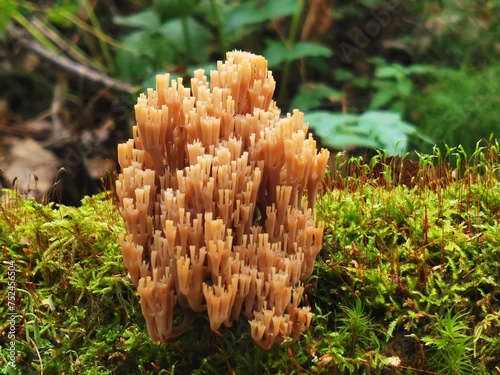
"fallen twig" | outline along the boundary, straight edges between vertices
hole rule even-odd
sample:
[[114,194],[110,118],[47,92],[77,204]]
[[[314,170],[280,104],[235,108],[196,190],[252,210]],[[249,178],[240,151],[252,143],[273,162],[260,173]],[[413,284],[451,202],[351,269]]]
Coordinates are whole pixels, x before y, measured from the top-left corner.
[[8,28],[8,35],[19,44],[46,60],[71,74],[82,77],[83,78],[94,83],[104,86],[109,89],[114,90],[119,92],[132,93],[137,90],[137,88],[129,84],[114,79],[102,74],[95,70],[80,64],[66,57],[57,54],[48,50],[36,41],[30,39],[21,28],[11,23]]

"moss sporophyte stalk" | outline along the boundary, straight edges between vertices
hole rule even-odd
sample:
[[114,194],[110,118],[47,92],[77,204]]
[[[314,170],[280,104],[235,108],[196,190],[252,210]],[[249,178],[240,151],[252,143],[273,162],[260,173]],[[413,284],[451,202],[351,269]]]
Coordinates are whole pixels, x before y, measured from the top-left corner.
[[[211,330],[217,331],[222,324],[230,326],[241,314],[250,321],[252,339],[266,350],[274,344],[296,341],[311,323],[312,314],[307,306],[300,307],[304,289],[302,282],[312,274],[316,256],[321,249],[324,223],[316,221],[314,207],[318,187],[326,168],[329,152],[323,148],[319,153],[299,110],[280,118],[280,110],[272,99],[275,82],[264,58],[247,52],[235,51],[227,53],[227,60],[218,62],[216,72],[211,70],[209,80],[202,69],[195,72],[188,89],[180,79],[170,81],[168,74],[156,76],[156,89],[141,95],[135,107],[136,124],[133,128],[133,138],[117,147],[121,172],[115,184],[127,232],[120,238],[125,264],[141,298],[141,308],[153,342],[181,335],[190,325],[196,313],[208,312]],[[182,323],[175,323],[178,315],[183,315]]]

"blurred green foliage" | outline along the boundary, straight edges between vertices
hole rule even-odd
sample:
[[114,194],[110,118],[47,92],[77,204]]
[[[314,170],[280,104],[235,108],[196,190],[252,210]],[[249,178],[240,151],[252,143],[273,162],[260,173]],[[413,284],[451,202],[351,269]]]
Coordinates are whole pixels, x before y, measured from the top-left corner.
[[311,128],[323,141],[324,145],[334,149],[341,149],[347,146],[359,146],[371,149],[383,149],[390,155],[396,155],[403,154],[407,148],[407,139],[413,136],[418,136],[416,128],[402,120],[401,116],[397,113],[371,110],[367,111],[360,115],[335,113],[323,111],[312,111],[305,114],[305,120],[309,123]]
[[[112,9],[84,0],[60,0],[43,3],[18,0],[1,3],[0,28],[4,33],[9,22],[15,22],[24,28],[45,47],[60,53],[68,53],[80,63],[107,74],[151,86],[157,73],[168,71],[174,75],[187,78],[195,68],[213,69],[215,60],[223,59],[226,51],[236,48],[263,54],[268,60],[278,82],[277,102],[287,111],[295,107],[305,111],[320,110],[314,117],[319,121],[310,128],[329,122],[330,113],[337,115],[361,114],[368,110],[399,114],[405,122],[414,126],[417,131],[404,133],[396,142],[430,153],[433,144],[463,145],[468,152],[472,152],[476,141],[498,133],[500,115],[498,77],[500,70],[500,4],[495,0],[452,2],[429,1],[387,2],[377,0],[337,1],[318,0],[310,2],[303,0],[155,0],[147,2],[135,2]],[[374,132],[362,133],[363,140],[353,145],[334,138],[336,133],[321,131],[324,143],[340,147],[381,147],[376,135],[391,130],[380,119]],[[32,25],[33,20],[41,21],[50,33]],[[55,43],[51,35],[59,36],[65,43]],[[405,150],[392,144],[391,150]]]

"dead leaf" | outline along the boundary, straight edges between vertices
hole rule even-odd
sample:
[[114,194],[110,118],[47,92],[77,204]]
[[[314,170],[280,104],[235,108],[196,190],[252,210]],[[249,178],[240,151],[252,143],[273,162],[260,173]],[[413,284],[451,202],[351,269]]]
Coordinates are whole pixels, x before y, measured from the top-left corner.
[[43,147],[36,141],[30,138],[20,140],[14,138],[9,155],[4,161],[6,166],[0,166],[4,171],[5,176],[9,182],[16,180],[17,187],[25,192],[33,190],[38,190],[41,195],[46,195],[52,186],[56,176],[59,162],[57,158],[54,154]]
[[333,357],[331,355],[325,354],[319,358],[319,363],[317,364],[321,367],[325,367],[332,361]]

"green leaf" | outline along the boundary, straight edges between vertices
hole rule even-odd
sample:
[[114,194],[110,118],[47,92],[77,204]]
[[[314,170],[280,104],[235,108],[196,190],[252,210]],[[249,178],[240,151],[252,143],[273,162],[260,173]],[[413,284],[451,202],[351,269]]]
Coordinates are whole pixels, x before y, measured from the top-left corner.
[[332,102],[340,101],[342,96],[341,92],[333,88],[323,84],[309,83],[300,86],[298,94],[294,98],[292,102],[292,108],[297,108],[305,112],[313,108],[320,106],[322,102],[322,100],[326,98]]
[[352,78],[353,78],[353,74],[348,70],[340,68],[336,68],[334,72],[335,79],[339,81],[346,81]]
[[335,131],[339,128],[352,125],[356,125],[358,122],[358,116],[351,114],[342,114],[325,111],[314,111],[304,115],[304,118],[307,123],[309,123],[310,128],[314,129],[316,134],[317,134],[321,137],[322,136],[331,134],[331,130]]
[[17,6],[16,2],[12,1],[1,1],[0,4],[0,38],[4,38],[7,28],[8,24],[12,21],[12,17],[13,17],[17,10]]
[[364,113],[360,116],[360,120],[365,121],[371,121],[375,123],[379,126],[391,126],[396,127],[400,129],[407,134],[409,134],[415,131],[415,127],[412,125],[402,120],[400,114],[388,112],[389,111],[378,111],[374,110],[372,111],[368,111]]
[[249,25],[261,23],[266,20],[266,16],[263,11],[257,8],[251,3],[244,3],[234,8],[232,11],[231,11],[225,15],[223,25],[224,32],[226,35],[230,35],[235,32],[240,31]]
[[300,41],[295,44],[291,52],[292,52],[293,59],[299,59],[305,57],[329,57],[333,54],[331,49],[329,47],[311,42],[304,41]]
[[397,101],[396,101],[389,106],[388,110],[392,112],[398,113],[402,115],[405,113],[406,109],[406,105],[403,101],[399,100]]
[[332,51],[328,47],[315,43],[302,41],[297,43],[290,49],[280,40],[268,40],[266,42],[266,48],[263,55],[268,59],[268,66],[271,68],[278,66],[284,62],[291,61],[307,57],[328,57],[332,55]]
[[330,147],[338,149],[345,149],[355,147],[378,148],[379,146],[376,141],[366,137],[366,136],[354,133],[348,134],[339,133],[335,135],[335,139],[330,143],[326,144]]
[[148,8],[138,13],[132,14],[128,16],[114,16],[113,20],[115,24],[125,26],[138,28],[149,29],[149,30],[157,28],[160,26],[160,19],[159,15],[153,8]]
[[378,67],[375,71],[375,77],[380,78],[393,78],[400,79],[404,77],[405,75],[404,69],[401,65],[397,64],[391,64],[393,65]]
[[417,64],[413,64],[406,68],[406,71],[411,74],[420,74],[435,73],[440,69],[431,65]]
[[306,121],[317,136],[321,138],[323,144],[329,147],[340,149],[345,147],[354,145],[356,146],[373,147],[377,146],[376,142],[366,137],[366,135],[361,135],[358,126],[358,116],[350,114],[340,114],[324,111],[314,111],[304,116]]
[[283,42],[276,40],[266,40],[266,48],[263,54],[268,61],[268,65],[271,69],[271,67],[275,67],[281,64],[285,61],[287,61],[289,52],[287,48]]
[[358,87],[359,88],[367,88],[370,86],[370,82],[368,78],[362,77],[358,77],[360,78],[354,78],[353,81],[354,86]]
[[283,17],[290,16],[299,11],[299,3],[295,0],[271,0],[264,2],[264,7],[259,7],[253,2],[243,2],[224,15],[224,33],[229,36],[233,33],[241,33],[246,26],[261,24],[267,21]]
[[70,0],[68,1],[56,2],[53,6],[48,9],[47,15],[49,20],[60,25],[67,27],[73,26],[73,23],[67,18],[65,14],[69,13],[73,15],[77,14],[79,10],[79,6],[78,1],[74,0]]
[[376,135],[381,147],[385,149],[389,155],[395,155],[399,154],[406,149],[408,141],[408,136],[414,134],[416,131],[415,127],[402,120],[400,114],[383,111],[368,111],[360,116],[360,121],[362,125],[371,128]]
[[413,87],[413,83],[411,79],[409,78],[405,78],[398,82],[397,86],[399,94],[405,97],[411,96],[409,95],[411,94]]
[[205,1],[198,1],[198,3],[190,15],[198,19],[203,19],[203,23],[218,28],[218,17],[221,17],[222,20],[225,20],[226,11],[225,9],[226,5],[219,3],[214,7],[211,1],[203,0]]
[[304,116],[310,127],[326,146],[340,149],[353,146],[357,146],[375,148],[382,148],[386,150],[388,155],[395,155],[399,154],[406,149],[409,136],[416,133],[415,128],[411,125],[402,120],[400,114],[383,111],[369,111],[361,115],[345,114],[338,114],[325,111],[315,111]]
[[141,61],[139,48],[144,37],[148,33],[144,31],[139,31],[128,34],[120,41],[129,48],[125,49],[118,49],[116,55],[116,60],[117,70],[120,77],[128,79],[143,75],[145,72],[143,68],[145,64]]
[[299,2],[295,0],[269,0],[265,2],[264,11],[267,20],[271,20],[292,15],[299,11]]
[[153,5],[156,12],[160,15],[163,20],[168,19],[172,19],[186,17],[193,15],[199,2],[198,0],[155,0]]
[[370,108],[373,109],[381,108],[382,107],[389,103],[394,97],[394,91],[396,90],[380,90],[375,94],[373,95],[372,100],[370,104]]
[[[189,16],[185,21],[186,23],[188,34],[184,34],[183,20],[179,19],[168,21],[161,25],[159,31],[170,43],[174,48],[176,53],[184,54],[188,54],[193,62],[198,63],[204,62],[208,60],[209,54],[208,47],[210,35],[209,31],[197,21]],[[177,60],[177,64],[183,62]]]
[[170,41],[165,39],[164,36],[155,31],[145,30],[141,30],[129,34],[120,41],[128,48],[118,50],[116,57],[117,70],[120,77],[130,79],[139,78],[143,79],[145,76],[150,75],[164,67],[172,63],[176,58],[176,51],[174,46],[171,46]]

